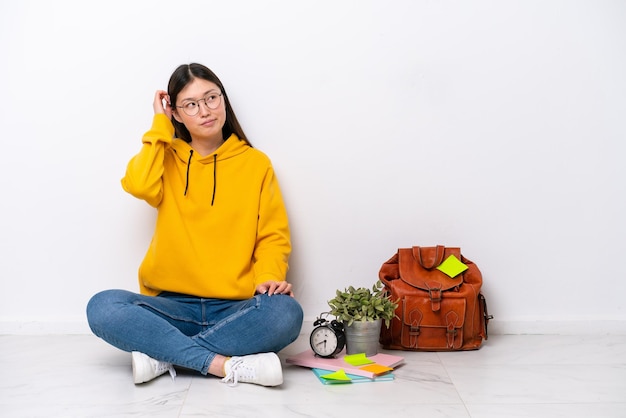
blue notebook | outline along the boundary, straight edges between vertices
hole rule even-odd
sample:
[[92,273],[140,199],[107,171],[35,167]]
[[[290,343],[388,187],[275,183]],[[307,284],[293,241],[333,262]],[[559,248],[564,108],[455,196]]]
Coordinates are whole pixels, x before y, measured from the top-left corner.
[[393,373],[387,373],[376,377],[372,379],[367,377],[356,375],[351,374],[347,374],[351,381],[336,380],[326,379],[320,377],[327,374],[333,373],[333,371],[316,368],[311,369],[321,382],[326,385],[338,384],[355,383],[377,382],[386,381],[393,381],[394,377]]

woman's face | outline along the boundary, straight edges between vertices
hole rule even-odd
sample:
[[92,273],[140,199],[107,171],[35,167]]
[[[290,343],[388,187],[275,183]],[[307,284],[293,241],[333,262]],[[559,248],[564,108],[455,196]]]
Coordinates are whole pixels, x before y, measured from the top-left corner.
[[226,121],[226,113],[224,99],[222,93],[217,85],[209,81],[195,77],[189,84],[182,89],[178,95],[173,112],[174,117],[178,122],[183,123],[190,132],[192,140],[222,140],[222,129]]

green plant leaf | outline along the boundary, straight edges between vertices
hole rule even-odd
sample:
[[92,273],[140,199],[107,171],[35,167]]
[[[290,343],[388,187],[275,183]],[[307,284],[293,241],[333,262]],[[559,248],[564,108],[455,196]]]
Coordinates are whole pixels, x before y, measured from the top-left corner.
[[380,318],[385,319],[387,324],[390,319],[395,317],[395,311],[398,305],[397,303],[391,300],[386,289],[379,279],[371,288],[366,288],[362,287],[358,288],[351,286],[343,290],[336,290],[334,298],[328,301],[328,305],[332,308],[330,313],[345,324],[352,324],[355,320],[362,321],[374,321]]

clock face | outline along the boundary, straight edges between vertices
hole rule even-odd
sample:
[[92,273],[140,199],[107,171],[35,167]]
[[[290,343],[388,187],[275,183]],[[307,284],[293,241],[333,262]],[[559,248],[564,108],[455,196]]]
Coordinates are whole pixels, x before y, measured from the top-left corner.
[[330,328],[323,326],[313,330],[310,337],[310,345],[314,352],[320,356],[325,357],[329,357],[335,354],[339,344],[337,336]]

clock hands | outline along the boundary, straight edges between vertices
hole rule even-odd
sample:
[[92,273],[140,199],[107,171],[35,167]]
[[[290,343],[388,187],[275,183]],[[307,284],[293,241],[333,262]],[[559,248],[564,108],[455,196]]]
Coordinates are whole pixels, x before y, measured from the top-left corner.
[[321,341],[315,345],[317,346],[321,345],[323,343],[325,348],[327,340],[322,340],[324,341]]

